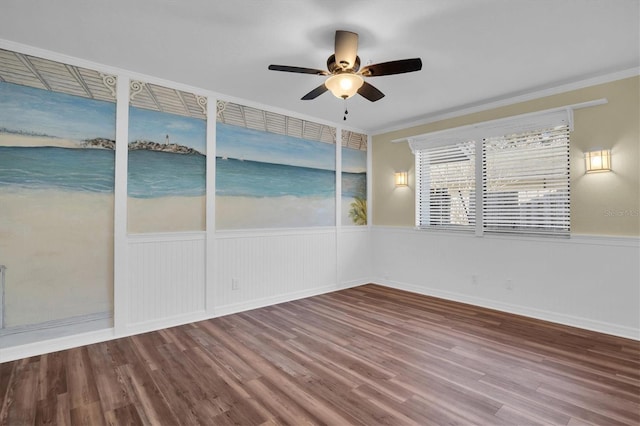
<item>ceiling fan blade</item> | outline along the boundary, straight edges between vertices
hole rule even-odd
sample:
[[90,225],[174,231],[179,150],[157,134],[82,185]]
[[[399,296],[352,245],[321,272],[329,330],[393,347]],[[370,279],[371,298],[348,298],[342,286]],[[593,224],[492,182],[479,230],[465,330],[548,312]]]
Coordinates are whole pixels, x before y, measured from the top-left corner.
[[360,72],[361,75],[368,77],[382,76],[412,72],[421,70],[422,66],[422,62],[420,58],[413,58],[411,59],[407,59],[387,62],[365,66]]
[[323,75],[330,75],[327,71],[316,69],[282,65],[269,65],[268,69],[271,70],[288,72],[308,74]]
[[322,94],[328,90],[324,83],[323,84],[314,89],[302,97],[301,100],[310,100],[314,99]]
[[344,70],[349,69],[353,69],[356,63],[358,42],[358,34],[353,32],[338,30],[335,35],[335,60],[336,64],[340,65]]
[[357,93],[372,102],[378,101],[385,96],[382,92],[370,84],[365,81],[363,85],[360,88]]

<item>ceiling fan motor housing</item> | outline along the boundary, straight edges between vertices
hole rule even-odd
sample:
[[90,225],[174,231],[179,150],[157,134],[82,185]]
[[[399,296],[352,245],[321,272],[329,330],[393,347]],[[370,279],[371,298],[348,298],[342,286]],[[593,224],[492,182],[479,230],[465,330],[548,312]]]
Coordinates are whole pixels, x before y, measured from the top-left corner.
[[327,68],[331,74],[335,74],[343,72],[351,72],[355,73],[359,70],[361,62],[359,56],[356,56],[355,62],[352,67],[347,61],[342,61],[341,63],[337,63],[335,57],[335,53],[327,59]]

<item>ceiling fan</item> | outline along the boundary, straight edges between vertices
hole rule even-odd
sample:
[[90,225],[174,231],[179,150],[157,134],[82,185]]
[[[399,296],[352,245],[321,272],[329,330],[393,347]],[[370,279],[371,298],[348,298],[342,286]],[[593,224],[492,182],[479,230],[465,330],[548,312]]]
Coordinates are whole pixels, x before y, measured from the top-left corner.
[[329,76],[324,83],[303,96],[301,100],[309,100],[314,99],[328,90],[332,92],[336,97],[346,100],[357,93],[372,102],[378,101],[385,96],[382,92],[364,80],[365,77],[375,77],[419,71],[422,67],[422,62],[420,58],[406,59],[368,65],[360,70],[360,59],[357,55],[358,39],[358,34],[349,31],[337,30],[335,36],[335,53],[330,56],[327,61],[328,71],[309,68],[281,65],[269,65],[268,69],[278,71]]

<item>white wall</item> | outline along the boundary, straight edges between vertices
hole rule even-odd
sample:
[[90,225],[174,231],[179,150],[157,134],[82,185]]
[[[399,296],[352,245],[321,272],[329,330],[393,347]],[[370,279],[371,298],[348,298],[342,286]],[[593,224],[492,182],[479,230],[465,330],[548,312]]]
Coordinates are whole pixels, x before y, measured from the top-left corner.
[[382,284],[423,294],[430,295],[631,338],[640,339],[640,271],[637,264],[640,257],[638,238],[574,236],[569,239],[493,236],[476,237],[472,235],[424,231],[401,227],[377,227],[372,228],[373,272],[376,281]]

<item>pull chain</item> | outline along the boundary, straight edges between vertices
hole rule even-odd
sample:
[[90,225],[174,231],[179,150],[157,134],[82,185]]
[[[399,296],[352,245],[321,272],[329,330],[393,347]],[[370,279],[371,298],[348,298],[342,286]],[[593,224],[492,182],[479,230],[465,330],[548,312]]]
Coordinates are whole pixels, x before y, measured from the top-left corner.
[[345,108],[343,119],[343,121],[346,121],[348,112],[347,105],[347,98],[344,98]]

